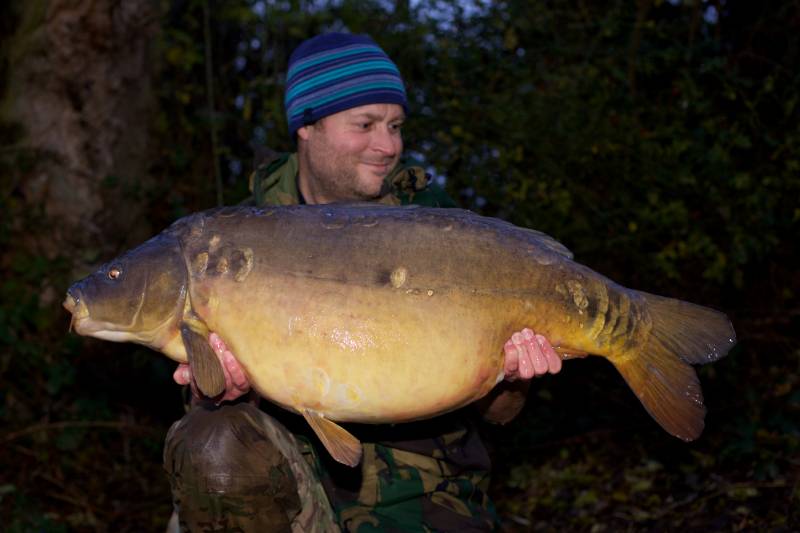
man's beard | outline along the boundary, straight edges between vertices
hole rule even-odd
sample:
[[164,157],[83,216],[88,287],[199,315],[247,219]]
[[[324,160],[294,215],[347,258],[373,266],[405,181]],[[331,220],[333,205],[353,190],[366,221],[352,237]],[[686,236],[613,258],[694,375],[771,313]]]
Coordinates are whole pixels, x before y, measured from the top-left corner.
[[312,161],[310,167],[312,178],[315,183],[315,188],[327,198],[333,201],[367,201],[377,199],[388,193],[390,188],[382,178],[380,188],[374,191],[366,190],[365,186],[359,178],[357,166],[359,162],[349,159],[325,158],[323,153],[322,161]]

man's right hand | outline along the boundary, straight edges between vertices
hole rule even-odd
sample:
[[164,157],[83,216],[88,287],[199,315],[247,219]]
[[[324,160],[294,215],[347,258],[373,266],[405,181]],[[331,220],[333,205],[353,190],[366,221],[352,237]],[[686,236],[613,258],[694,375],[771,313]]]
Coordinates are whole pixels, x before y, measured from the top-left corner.
[[[218,402],[234,400],[249,392],[252,387],[243,369],[232,353],[216,333],[210,333],[209,338],[209,344],[219,358],[225,378],[225,393],[216,401]],[[203,397],[197,388],[188,364],[183,363],[178,366],[173,375],[175,382],[181,385],[191,385],[193,395],[197,398]]]

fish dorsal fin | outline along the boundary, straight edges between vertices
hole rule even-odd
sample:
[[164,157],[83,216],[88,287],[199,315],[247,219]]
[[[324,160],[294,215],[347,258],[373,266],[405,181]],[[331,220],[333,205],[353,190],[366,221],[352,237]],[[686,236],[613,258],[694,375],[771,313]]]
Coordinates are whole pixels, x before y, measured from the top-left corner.
[[508,221],[477,215],[467,210],[447,209],[448,217],[452,213],[465,219],[477,221],[485,227],[490,228],[502,234],[510,234],[529,243],[572,260],[575,255],[564,245],[551,236],[541,231],[525,227],[515,225]]
[[327,419],[320,413],[307,409],[303,409],[301,413],[322,443],[334,459],[341,463],[354,467],[360,462],[362,454],[362,446],[359,440],[343,428],[334,422]]
[[201,393],[210,398],[218,396],[225,391],[225,376],[219,359],[209,344],[207,329],[194,322],[184,322],[180,325],[180,331],[194,379]]
[[535,240],[538,244],[551,251],[569,259],[573,259],[573,253],[564,245],[552,237],[540,231],[528,228],[516,227],[524,233],[529,240]]

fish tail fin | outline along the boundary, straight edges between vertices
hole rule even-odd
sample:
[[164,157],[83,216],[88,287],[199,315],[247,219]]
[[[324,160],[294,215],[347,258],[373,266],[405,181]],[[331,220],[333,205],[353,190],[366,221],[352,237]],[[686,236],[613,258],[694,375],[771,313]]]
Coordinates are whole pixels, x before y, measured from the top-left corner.
[[648,340],[637,352],[610,358],[649,413],[666,431],[683,440],[690,441],[700,436],[704,426],[705,408],[700,384],[692,364],[702,364],[714,361],[726,355],[735,343],[735,333],[728,316],[715,310],[675,299],[667,298],[639,292],[646,302],[653,323]]

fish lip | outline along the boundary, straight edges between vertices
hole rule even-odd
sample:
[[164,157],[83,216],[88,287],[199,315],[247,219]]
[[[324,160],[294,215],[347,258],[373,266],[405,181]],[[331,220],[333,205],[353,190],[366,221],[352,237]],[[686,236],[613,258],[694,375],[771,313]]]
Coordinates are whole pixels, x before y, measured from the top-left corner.
[[65,299],[62,304],[65,309],[73,314],[77,307],[80,298],[75,296],[68,291],[66,295]]
[[92,336],[99,332],[108,329],[108,324],[101,322],[96,322],[91,319],[89,310],[79,289],[72,288],[71,287],[67,292],[64,302],[62,304],[64,308],[72,314],[70,326],[70,330],[80,335],[85,335]]
[[74,320],[78,320],[88,316],[88,309],[81,295],[80,291],[70,288],[67,292],[65,299],[62,304],[65,309],[73,315]]
[[70,325],[70,331],[74,331],[79,334],[85,334],[86,329],[84,326],[89,316],[89,310],[85,303],[79,290],[71,287],[68,291],[62,304],[65,309],[72,314]]

